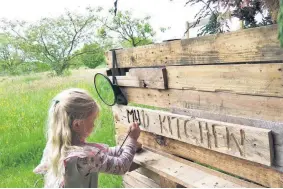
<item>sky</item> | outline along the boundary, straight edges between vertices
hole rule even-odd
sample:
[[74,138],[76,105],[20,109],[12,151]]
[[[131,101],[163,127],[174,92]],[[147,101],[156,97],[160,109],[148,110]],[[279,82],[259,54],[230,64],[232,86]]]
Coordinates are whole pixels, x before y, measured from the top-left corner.
[[[119,0],[118,5],[118,10],[130,10],[134,12],[134,15],[138,17],[151,16],[151,23],[155,30],[159,30],[160,27],[170,27],[170,29],[164,33],[160,32],[157,32],[157,41],[184,38],[184,33],[186,30],[186,21],[193,22],[194,20],[194,16],[199,9],[199,5],[191,7],[189,6],[184,7],[186,0],[174,0],[173,2],[169,0]],[[114,8],[113,7],[114,0],[1,0],[0,7],[0,18],[16,19],[25,20],[31,22],[35,21],[43,17],[54,17],[63,13],[65,9],[81,11],[88,6],[100,6],[106,9]],[[190,29],[190,36],[194,38],[197,34],[198,28]],[[236,30],[239,24],[236,20],[232,20],[232,30]]]

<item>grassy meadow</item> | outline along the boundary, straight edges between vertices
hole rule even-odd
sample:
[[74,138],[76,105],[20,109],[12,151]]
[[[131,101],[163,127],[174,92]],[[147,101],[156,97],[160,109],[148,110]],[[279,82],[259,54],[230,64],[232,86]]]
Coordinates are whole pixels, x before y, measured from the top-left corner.
[[[93,77],[97,70],[75,70],[70,76],[64,77],[50,77],[45,73],[36,74],[27,76],[4,77],[0,77],[0,188],[9,187],[43,187],[43,182],[41,176],[35,175],[32,171],[40,161],[45,144],[45,129],[48,109],[51,99],[60,92],[65,89],[74,87],[88,90],[91,95],[98,101],[101,106],[101,112],[96,124],[96,129],[87,141],[105,143],[111,145],[115,145],[115,138],[114,140],[115,131],[113,123],[113,118],[110,109],[99,100],[97,95],[93,86]],[[104,174],[100,174],[99,181],[99,187],[105,187],[110,188],[122,186],[122,178],[118,176]]]

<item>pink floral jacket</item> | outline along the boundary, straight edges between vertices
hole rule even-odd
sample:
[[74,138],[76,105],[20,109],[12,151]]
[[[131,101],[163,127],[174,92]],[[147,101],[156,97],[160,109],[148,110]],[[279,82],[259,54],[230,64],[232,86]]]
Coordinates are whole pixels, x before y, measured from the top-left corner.
[[[66,178],[66,175],[64,181],[60,181],[59,185],[55,184],[50,181],[45,179],[45,187],[48,182],[50,187],[59,187],[70,186],[67,182],[70,180],[78,180],[75,185],[76,186],[72,185],[71,186],[78,187],[82,186],[83,187],[89,186],[89,183],[80,183],[91,179],[85,179],[93,173],[97,173],[101,172],[119,175],[125,174],[129,169],[133,161],[134,156],[136,151],[137,141],[129,138],[125,146],[118,153],[120,146],[113,147],[109,147],[103,144],[90,143],[86,143],[82,146],[82,150],[78,150],[69,152],[67,156],[62,163],[64,163],[65,169],[65,174],[69,177],[77,177],[75,178]],[[34,170],[34,173],[46,175],[48,168],[48,162],[46,156],[49,150],[47,145],[43,154],[41,162]],[[73,173],[73,170],[78,171],[78,174]],[[70,167],[75,167],[75,169],[67,168]],[[74,163],[75,165],[70,165]]]

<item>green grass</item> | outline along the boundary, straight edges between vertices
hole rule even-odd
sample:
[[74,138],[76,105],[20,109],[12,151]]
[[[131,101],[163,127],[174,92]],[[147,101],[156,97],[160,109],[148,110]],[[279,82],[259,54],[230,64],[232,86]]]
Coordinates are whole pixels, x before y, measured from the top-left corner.
[[24,77],[23,80],[25,82],[31,82],[36,80],[40,80],[42,78],[39,76],[26,76],[28,77]]
[[[35,187],[36,180],[39,180],[37,187],[42,187],[43,183],[40,176],[34,174],[32,171],[40,161],[45,144],[45,139],[44,134],[49,103],[54,96],[63,90],[71,87],[82,88],[88,90],[96,100],[97,95],[92,84],[93,72],[88,72],[84,74],[81,73],[67,77],[59,78],[51,78],[35,76],[28,76],[24,78],[17,79],[13,78],[9,78],[0,83],[0,172],[0,187]],[[105,143],[111,146],[115,146],[113,118],[110,109],[98,101],[101,106],[101,111],[100,116],[96,122],[96,128],[93,134],[89,137],[88,141],[94,142]],[[122,186],[122,178],[118,176],[104,174],[100,174],[99,181],[99,187],[105,187],[110,188]]]

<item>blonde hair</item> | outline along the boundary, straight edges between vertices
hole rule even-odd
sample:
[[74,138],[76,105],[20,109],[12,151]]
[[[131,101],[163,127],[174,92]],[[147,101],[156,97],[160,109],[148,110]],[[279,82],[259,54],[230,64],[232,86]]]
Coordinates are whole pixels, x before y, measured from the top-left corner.
[[53,184],[61,182],[63,179],[65,171],[63,161],[69,151],[79,148],[80,147],[72,146],[72,138],[74,134],[72,131],[71,127],[74,120],[83,120],[87,118],[94,112],[98,112],[99,108],[92,97],[84,90],[74,88],[72,89],[65,90],[57,95],[52,101],[49,111],[47,129],[47,145],[49,145],[50,151],[48,155],[49,168],[46,176],[48,177],[46,181]]

